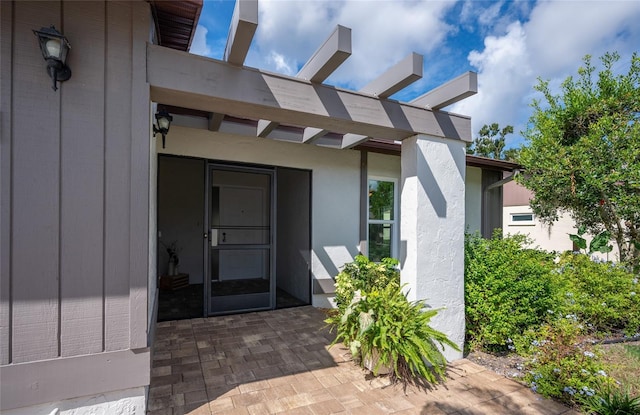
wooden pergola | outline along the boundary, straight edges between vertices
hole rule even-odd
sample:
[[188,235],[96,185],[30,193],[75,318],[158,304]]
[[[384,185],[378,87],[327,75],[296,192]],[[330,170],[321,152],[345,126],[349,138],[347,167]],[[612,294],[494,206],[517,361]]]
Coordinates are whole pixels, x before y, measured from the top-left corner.
[[[340,148],[369,148],[374,151],[412,136],[421,135],[471,141],[471,125],[469,117],[442,111],[444,107],[477,93],[477,73],[467,72],[409,102],[400,102],[388,98],[423,77],[423,56],[413,52],[358,91],[347,90],[322,83],[351,55],[351,29],[338,25],[294,77],[243,66],[258,24],[258,0],[237,0],[222,61],[193,55],[186,52],[187,47],[163,43],[161,39],[169,39],[173,42],[180,25],[196,25],[197,19],[181,19],[169,25],[158,27],[161,46],[149,44],[147,48],[147,75],[151,90],[151,99],[179,114],[206,116],[208,130],[219,131],[225,123],[243,123],[254,128],[256,137],[275,139],[286,134],[288,140]],[[155,2],[159,9],[165,2]]]

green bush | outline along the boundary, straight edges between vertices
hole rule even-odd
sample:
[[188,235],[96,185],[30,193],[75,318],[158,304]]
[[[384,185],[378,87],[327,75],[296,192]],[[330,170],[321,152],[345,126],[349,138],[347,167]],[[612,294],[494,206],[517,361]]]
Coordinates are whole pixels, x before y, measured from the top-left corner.
[[510,341],[532,327],[540,326],[555,308],[557,292],[552,273],[554,266],[552,255],[541,251],[524,248],[529,242],[525,236],[517,235],[503,238],[499,229],[490,240],[484,239],[477,235],[465,235],[465,302],[467,343],[472,348],[482,348],[495,351],[505,350],[509,345]]
[[561,256],[556,271],[564,293],[564,300],[560,307],[563,314],[575,315],[589,326],[595,332],[604,334],[623,329],[629,336],[640,332],[640,289],[637,276],[629,272],[622,266],[607,262],[592,261],[587,255],[566,253]]
[[345,264],[343,270],[336,276],[336,294],[335,299],[338,308],[342,313],[352,300],[356,291],[371,291],[377,289],[381,289],[392,283],[399,287],[400,285],[400,274],[398,268],[398,260],[391,258],[384,258],[380,263],[369,261],[368,258],[362,255],[357,255],[353,262]]
[[529,357],[526,363],[527,372],[524,379],[531,387],[535,391],[547,397],[553,397],[571,404],[582,404],[597,394],[597,390],[604,386],[614,385],[614,380],[607,375],[605,364],[601,361],[602,350],[585,340],[583,327],[574,316],[558,318],[551,323],[543,325],[537,329],[530,329],[519,339],[516,346],[519,353]]
[[379,359],[372,371],[376,374],[381,367],[391,366],[396,378],[420,383],[424,380],[434,383],[440,380],[445,373],[446,361],[441,351],[447,345],[458,351],[457,346],[442,333],[430,327],[429,322],[439,311],[432,309],[427,309],[423,301],[409,302],[399,283],[399,274],[395,266],[396,260],[386,259],[380,264],[370,262],[367,258],[360,256],[352,263],[346,265],[344,270],[336,279],[336,288],[338,307],[337,312],[331,314],[325,321],[337,329],[337,336],[335,342],[342,341],[349,347],[354,358],[359,360],[362,366],[368,358]]

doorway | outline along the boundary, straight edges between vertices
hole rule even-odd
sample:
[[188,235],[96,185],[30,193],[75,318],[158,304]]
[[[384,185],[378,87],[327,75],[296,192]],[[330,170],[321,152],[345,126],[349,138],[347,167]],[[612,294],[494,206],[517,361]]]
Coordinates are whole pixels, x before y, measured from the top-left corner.
[[264,169],[208,164],[206,193],[207,205],[206,210],[207,236],[206,253],[207,299],[208,307],[207,314],[212,315],[224,313],[272,309],[275,303],[274,252],[275,234],[273,226],[275,222],[274,195],[274,169]]
[[[311,170],[271,166],[235,164],[190,157],[158,155],[158,254],[159,296],[158,321],[194,318],[212,315],[307,305],[311,303]],[[172,274],[167,251],[173,245],[178,249],[179,263]]]

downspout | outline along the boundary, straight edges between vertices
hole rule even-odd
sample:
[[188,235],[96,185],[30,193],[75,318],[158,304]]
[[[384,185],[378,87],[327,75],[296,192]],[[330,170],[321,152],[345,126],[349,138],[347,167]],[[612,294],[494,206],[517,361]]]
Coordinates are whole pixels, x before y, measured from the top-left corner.
[[511,175],[487,186],[483,189],[483,192],[485,192],[493,189],[499,187],[503,186],[509,182],[513,181],[521,172],[519,169],[515,169]]

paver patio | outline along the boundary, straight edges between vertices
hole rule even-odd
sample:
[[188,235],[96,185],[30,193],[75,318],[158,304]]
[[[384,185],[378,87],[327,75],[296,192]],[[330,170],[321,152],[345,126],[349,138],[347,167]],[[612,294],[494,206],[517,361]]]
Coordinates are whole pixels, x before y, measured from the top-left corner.
[[264,312],[158,323],[157,328],[148,407],[150,415],[207,414],[366,414],[542,414],[549,415],[577,413],[558,403],[542,398],[523,386],[465,359],[451,363],[446,383],[429,390],[391,385],[387,377],[373,378],[353,363],[346,349],[340,345],[329,347],[334,336],[325,328],[323,311],[309,306]]

